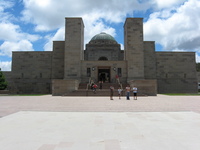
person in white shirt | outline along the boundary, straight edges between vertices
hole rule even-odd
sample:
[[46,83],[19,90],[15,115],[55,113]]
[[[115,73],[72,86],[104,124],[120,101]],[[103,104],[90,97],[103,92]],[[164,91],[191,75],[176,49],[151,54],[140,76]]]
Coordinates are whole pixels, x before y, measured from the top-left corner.
[[120,100],[121,98],[121,94],[122,90],[120,86],[118,89],[118,94]]
[[134,86],[133,89],[133,96],[134,100],[137,100],[137,87]]

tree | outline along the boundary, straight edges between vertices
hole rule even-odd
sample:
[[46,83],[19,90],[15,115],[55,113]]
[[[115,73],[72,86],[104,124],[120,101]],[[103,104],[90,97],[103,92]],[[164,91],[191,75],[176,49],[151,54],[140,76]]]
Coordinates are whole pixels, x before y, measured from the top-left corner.
[[4,77],[2,70],[1,72],[1,67],[0,69],[0,90],[2,90],[6,89],[7,85],[7,82],[5,80],[5,75]]

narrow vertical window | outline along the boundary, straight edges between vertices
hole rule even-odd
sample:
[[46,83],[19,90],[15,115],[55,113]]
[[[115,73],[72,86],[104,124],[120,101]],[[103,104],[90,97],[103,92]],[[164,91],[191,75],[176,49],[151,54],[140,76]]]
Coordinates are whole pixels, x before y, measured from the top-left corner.
[[122,69],[120,68],[118,68],[117,73],[119,77],[122,77]]
[[91,68],[87,68],[87,77],[91,77]]

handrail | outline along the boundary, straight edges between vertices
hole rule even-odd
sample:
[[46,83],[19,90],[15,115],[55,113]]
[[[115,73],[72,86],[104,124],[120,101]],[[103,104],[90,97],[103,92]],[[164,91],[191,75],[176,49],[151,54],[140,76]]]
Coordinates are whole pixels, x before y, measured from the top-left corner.
[[89,79],[89,82],[87,83],[86,90],[88,90],[88,86],[90,85],[91,87],[91,76]]
[[119,76],[118,78],[116,78],[119,85],[120,85],[120,86],[122,90],[122,84],[120,82]]

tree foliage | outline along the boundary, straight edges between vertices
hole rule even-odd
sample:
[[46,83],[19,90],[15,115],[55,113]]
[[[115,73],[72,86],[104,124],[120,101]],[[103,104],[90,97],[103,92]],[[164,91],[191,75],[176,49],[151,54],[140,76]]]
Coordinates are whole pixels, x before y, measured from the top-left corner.
[[2,70],[1,72],[1,67],[0,69],[0,90],[2,90],[6,89],[7,85],[7,83],[5,79],[5,75],[4,77]]

